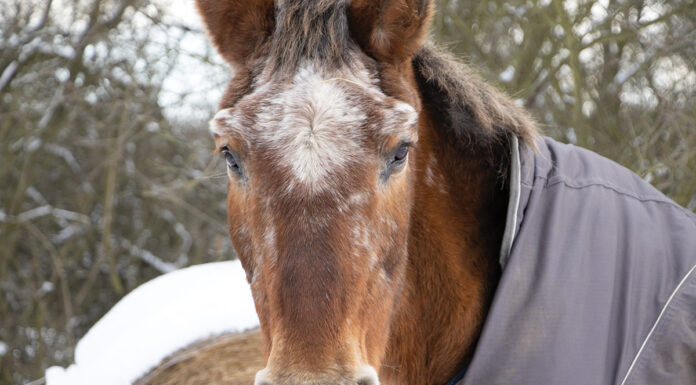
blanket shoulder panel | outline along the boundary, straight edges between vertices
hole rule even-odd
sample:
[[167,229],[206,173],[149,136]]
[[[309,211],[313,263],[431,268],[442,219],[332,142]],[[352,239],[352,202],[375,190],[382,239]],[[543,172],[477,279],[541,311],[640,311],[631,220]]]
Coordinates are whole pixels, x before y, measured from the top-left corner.
[[[469,372],[462,383],[515,384],[563,383],[570,384],[620,384],[652,329],[656,346],[670,348],[668,333],[658,333],[657,321],[679,284],[696,263],[696,222],[694,215],[676,204],[629,170],[592,152],[545,138],[539,145],[539,152],[521,151],[521,194],[517,224],[518,230]],[[688,307],[678,312],[693,319],[696,308]],[[696,341],[689,343],[687,351],[693,353],[696,349]],[[653,365],[648,357],[641,367]]]

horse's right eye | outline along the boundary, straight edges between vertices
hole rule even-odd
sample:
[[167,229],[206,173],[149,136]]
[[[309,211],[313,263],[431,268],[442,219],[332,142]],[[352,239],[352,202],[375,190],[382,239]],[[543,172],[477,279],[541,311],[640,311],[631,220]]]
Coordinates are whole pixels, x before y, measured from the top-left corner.
[[227,147],[223,147],[221,152],[225,158],[227,166],[230,170],[236,173],[241,174],[241,167],[238,155]]

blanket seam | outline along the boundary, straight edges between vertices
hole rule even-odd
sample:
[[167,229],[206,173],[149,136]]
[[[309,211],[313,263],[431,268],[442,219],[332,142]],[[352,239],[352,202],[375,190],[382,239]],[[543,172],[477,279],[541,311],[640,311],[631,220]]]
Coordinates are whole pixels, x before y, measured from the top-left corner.
[[579,190],[591,187],[602,187],[613,191],[617,194],[634,199],[640,202],[649,202],[665,204],[683,214],[692,224],[696,225],[696,218],[694,214],[676,203],[662,198],[658,196],[653,197],[638,195],[627,191],[605,182],[591,182],[584,184],[571,184],[566,178],[559,176],[553,177],[559,179],[549,183],[550,179],[544,176],[535,176],[534,179],[541,179],[546,181],[545,187],[554,187],[559,184],[562,184],[571,189]]

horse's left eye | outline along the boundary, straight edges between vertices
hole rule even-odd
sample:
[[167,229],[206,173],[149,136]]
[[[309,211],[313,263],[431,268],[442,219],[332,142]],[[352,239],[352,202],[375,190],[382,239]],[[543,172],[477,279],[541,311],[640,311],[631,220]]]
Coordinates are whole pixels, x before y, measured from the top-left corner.
[[408,145],[403,145],[399,147],[394,155],[393,162],[396,163],[401,162],[407,157],[409,149]]
[[412,144],[410,143],[402,143],[394,150],[388,153],[392,155],[387,155],[385,165],[381,168],[380,175],[381,179],[384,181],[388,180],[391,175],[395,172],[402,170],[406,160],[408,156],[409,150]]

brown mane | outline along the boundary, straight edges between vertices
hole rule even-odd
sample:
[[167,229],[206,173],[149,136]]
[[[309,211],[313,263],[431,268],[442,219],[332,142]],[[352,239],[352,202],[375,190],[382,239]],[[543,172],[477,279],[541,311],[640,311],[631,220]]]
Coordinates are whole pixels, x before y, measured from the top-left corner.
[[[523,144],[535,149],[535,140],[539,134],[538,129],[534,121],[522,108],[518,106],[508,97],[487,83],[468,67],[459,61],[450,53],[427,43],[416,53],[413,62],[422,96],[437,113],[443,126],[437,128],[453,139],[464,153],[473,149],[485,150],[489,156],[509,153],[509,139],[512,134]],[[493,157],[490,161],[497,162],[501,159]]]

